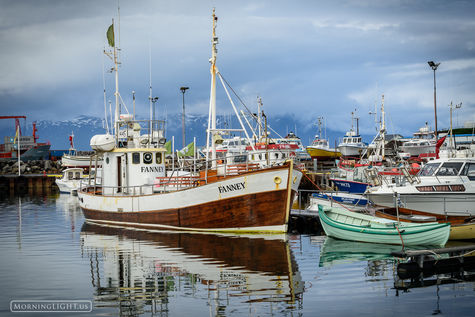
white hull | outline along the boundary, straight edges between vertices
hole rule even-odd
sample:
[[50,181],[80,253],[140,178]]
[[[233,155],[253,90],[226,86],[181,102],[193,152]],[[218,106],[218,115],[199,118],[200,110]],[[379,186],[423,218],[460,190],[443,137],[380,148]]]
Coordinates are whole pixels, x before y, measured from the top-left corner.
[[72,193],[78,191],[79,187],[80,189],[80,184],[81,180],[70,180],[56,179],[56,184],[58,187],[60,192],[63,193]]
[[[91,163],[90,156],[82,156],[68,155],[64,154],[61,160],[61,163],[63,167],[80,167],[84,168],[89,167]],[[92,161],[92,165],[94,165],[95,161]]]
[[[400,194],[400,207],[411,210],[419,211],[438,215],[457,216],[475,216],[475,195],[473,194]],[[394,198],[392,193],[381,194],[371,193],[368,194],[369,198],[374,204],[385,207],[391,208],[395,207]]]
[[406,146],[402,145],[401,148],[402,152],[411,154],[409,155],[411,156],[418,156],[421,154],[431,153],[435,153],[435,143],[434,145],[420,146]]
[[362,152],[363,152],[365,148],[360,146],[342,145],[343,146],[338,146],[338,150],[342,155],[343,156],[360,156]]
[[[208,184],[177,191],[142,195],[137,190],[136,195],[117,193],[110,195],[96,195],[82,191],[78,192],[80,207],[84,210],[87,221],[105,224],[110,224],[162,229],[213,231],[227,231],[238,232],[242,231],[275,232],[286,232],[292,192],[297,191],[302,175],[301,171],[293,170],[289,179],[290,167],[278,167],[230,177]],[[260,224],[261,218],[265,215],[259,215],[260,210],[264,211],[275,206],[281,208],[287,201],[285,221],[275,225]],[[192,224],[184,225],[185,220],[166,222],[159,221],[164,213],[177,213],[177,215],[167,217],[188,217],[201,226],[197,227]],[[245,217],[250,217],[256,219],[242,219],[242,223],[249,224],[236,227],[230,227],[225,224],[230,223],[228,219],[238,215]],[[210,219],[199,219],[211,207],[220,210],[218,215],[214,209],[208,217],[216,217],[216,225],[202,225]],[[134,220],[133,213],[147,214],[156,217],[154,221]],[[133,215],[127,218],[121,217],[126,213]],[[282,201],[268,201],[268,199],[282,199]],[[238,200],[240,206],[234,206]],[[245,215],[250,211],[251,215]],[[101,216],[96,218],[96,214]]]

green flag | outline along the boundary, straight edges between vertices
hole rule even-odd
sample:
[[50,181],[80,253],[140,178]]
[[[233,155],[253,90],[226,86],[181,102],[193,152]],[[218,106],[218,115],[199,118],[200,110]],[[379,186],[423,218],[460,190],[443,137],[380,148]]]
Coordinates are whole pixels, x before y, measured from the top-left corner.
[[170,154],[172,153],[171,150],[171,140],[170,140],[166,142],[165,145],[166,150],[166,154]]
[[114,28],[113,24],[111,24],[107,31],[107,35],[108,43],[111,47],[113,47],[115,46],[114,37]]
[[194,156],[194,142],[192,142],[178,152],[178,156]]

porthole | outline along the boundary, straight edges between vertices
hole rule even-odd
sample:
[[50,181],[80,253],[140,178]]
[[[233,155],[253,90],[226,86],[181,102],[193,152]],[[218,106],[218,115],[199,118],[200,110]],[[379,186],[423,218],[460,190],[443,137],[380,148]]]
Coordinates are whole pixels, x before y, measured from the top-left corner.
[[106,157],[106,164],[109,164],[109,157]]

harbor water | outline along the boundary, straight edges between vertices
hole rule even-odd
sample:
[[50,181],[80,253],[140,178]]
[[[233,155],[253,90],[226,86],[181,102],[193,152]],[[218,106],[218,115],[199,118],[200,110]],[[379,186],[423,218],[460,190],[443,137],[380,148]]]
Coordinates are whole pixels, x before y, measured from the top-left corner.
[[[74,316],[132,316],[137,315],[152,316],[399,316],[473,316],[475,311],[475,281],[452,275],[432,276],[421,282],[401,281],[395,272],[399,261],[388,254],[401,247],[341,241],[312,234],[254,235],[234,235],[139,231],[86,224],[75,196],[54,194],[48,196],[0,197],[0,250],[1,254],[0,279],[2,290],[0,297],[0,315],[11,315],[11,301],[34,301],[83,300],[92,302],[92,312],[74,313]],[[33,313],[17,312],[15,316],[31,316]],[[466,277],[475,272],[462,272]],[[72,315],[64,312],[53,316]]]

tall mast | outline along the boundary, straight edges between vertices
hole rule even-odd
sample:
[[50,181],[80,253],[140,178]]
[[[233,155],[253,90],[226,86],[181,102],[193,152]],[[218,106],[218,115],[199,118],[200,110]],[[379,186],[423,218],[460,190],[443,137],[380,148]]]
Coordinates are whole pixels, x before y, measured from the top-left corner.
[[[115,98],[115,117],[114,126],[116,129],[116,125],[119,119],[120,114],[119,105],[119,84],[118,63],[117,48],[115,44],[113,47],[114,59],[115,82],[115,94],[114,92]],[[112,20],[112,24],[114,25],[114,20]],[[117,130],[116,133],[118,132]]]
[[381,115],[381,129],[380,134],[381,132],[382,146],[382,158],[384,161],[385,157],[385,136],[386,132],[385,119],[384,100],[384,93],[382,96]]
[[216,68],[217,50],[216,46],[218,43],[218,38],[216,35],[216,31],[217,17],[215,14],[215,10],[214,8],[212,16],[213,20],[212,35],[212,55],[210,59],[211,67],[210,69],[211,77],[210,107],[211,131],[212,155],[212,167],[215,168],[216,166],[216,146],[215,142],[216,128]]
[[258,141],[262,136],[262,105],[262,100],[259,96],[258,98]]
[[[115,113],[113,125],[114,129],[116,129],[116,124],[119,119],[120,112],[119,107],[119,87],[118,66],[119,62],[118,61],[118,49],[115,44],[114,25],[114,19],[112,19],[112,24],[108,29],[106,34],[109,46],[113,48],[112,57],[109,51],[104,50],[104,52],[108,57],[112,59],[114,63],[114,67],[112,69],[115,73]],[[116,133],[117,138],[117,130]]]

